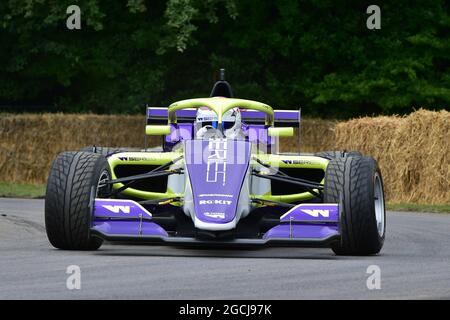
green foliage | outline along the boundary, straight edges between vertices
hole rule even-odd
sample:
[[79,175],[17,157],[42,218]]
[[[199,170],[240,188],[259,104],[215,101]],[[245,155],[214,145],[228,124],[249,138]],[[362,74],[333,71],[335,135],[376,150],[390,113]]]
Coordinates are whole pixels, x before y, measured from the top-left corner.
[[[450,4],[444,0],[413,2],[403,0],[382,2],[381,9],[381,30],[367,30],[367,5],[355,0],[301,0],[258,1],[254,0],[179,0],[157,1],[133,0],[108,1],[92,0],[5,0],[0,3],[0,104],[5,111],[68,111],[72,112],[129,113],[142,112],[144,103],[166,105],[174,100],[208,95],[220,67],[227,68],[227,77],[238,97],[265,101],[277,108],[303,107],[303,114],[326,117],[343,117],[379,113],[406,113],[417,107],[446,108],[450,105],[450,13]],[[66,29],[66,7],[76,3],[81,9],[82,30]]]

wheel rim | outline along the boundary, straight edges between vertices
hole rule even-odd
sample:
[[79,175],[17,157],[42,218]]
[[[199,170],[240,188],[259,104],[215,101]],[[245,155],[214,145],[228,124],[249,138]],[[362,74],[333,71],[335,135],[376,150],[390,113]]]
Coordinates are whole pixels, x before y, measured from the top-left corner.
[[385,207],[383,187],[381,179],[378,173],[376,173],[374,179],[374,200],[375,214],[377,226],[378,233],[381,238],[384,235],[385,229]]
[[98,197],[102,195],[107,193],[108,186],[106,185],[105,187],[105,182],[109,180],[109,173],[107,170],[103,170],[101,174],[100,175],[97,185],[96,192],[96,197]]

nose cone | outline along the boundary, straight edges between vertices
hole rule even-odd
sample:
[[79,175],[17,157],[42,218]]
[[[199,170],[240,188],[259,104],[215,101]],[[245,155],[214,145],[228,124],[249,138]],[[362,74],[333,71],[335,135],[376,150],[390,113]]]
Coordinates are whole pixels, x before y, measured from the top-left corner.
[[194,205],[195,217],[198,222],[196,226],[201,228],[211,224],[231,224],[236,218],[236,212],[241,191],[247,172],[249,166],[251,151],[251,143],[244,141],[240,141],[221,139],[215,140],[192,140],[186,141],[185,150],[186,167],[192,190]]

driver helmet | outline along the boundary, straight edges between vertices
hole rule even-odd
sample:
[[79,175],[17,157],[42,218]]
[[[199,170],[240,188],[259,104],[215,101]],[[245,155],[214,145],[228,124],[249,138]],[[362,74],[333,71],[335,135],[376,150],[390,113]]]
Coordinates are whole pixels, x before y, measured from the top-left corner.
[[210,126],[216,129],[218,124],[218,118],[216,113],[212,110],[206,107],[201,107],[197,110],[196,119],[196,127],[198,131],[201,127]]
[[234,108],[229,110],[223,115],[222,120],[222,126],[224,135],[228,138],[235,139],[241,138],[242,134],[242,125],[241,114],[239,108]]
[[220,133],[224,136],[228,138],[235,139],[241,137],[242,133],[241,125],[242,125],[240,112],[239,108],[234,108],[229,110],[223,114],[222,119],[222,131],[219,131],[218,124],[218,117],[216,113],[212,110],[206,107],[200,107],[197,112],[195,127],[197,134],[197,138],[203,138],[208,131],[212,131],[216,132],[216,135]]
[[218,124],[218,118],[216,113],[212,110],[206,107],[200,107],[197,111],[195,125],[196,138],[199,139],[222,138],[222,134],[217,130]]

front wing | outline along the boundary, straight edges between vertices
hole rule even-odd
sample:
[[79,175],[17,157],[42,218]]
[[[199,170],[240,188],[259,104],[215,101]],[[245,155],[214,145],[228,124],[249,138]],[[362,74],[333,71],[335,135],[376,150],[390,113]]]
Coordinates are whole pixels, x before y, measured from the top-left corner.
[[218,240],[207,240],[195,237],[188,237],[178,236],[172,232],[168,232],[154,221],[152,213],[138,203],[132,200],[102,199],[96,198],[92,203],[92,213],[91,234],[109,241],[119,241],[175,245],[206,245],[231,247],[238,246],[287,246],[310,247],[329,247],[332,243],[340,241],[340,226],[341,214],[339,204],[318,203],[314,204],[300,204],[295,206],[280,217],[279,223],[264,233],[251,238],[238,238]]

